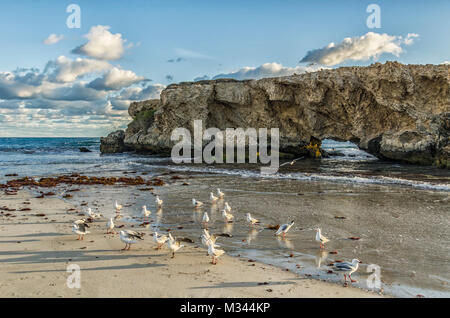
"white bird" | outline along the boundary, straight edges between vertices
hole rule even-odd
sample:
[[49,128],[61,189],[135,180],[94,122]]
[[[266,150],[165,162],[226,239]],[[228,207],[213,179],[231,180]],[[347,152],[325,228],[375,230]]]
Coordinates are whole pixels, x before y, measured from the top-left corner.
[[204,232],[201,237],[203,245],[208,246],[208,241],[211,241],[214,245],[214,247],[218,247],[221,245],[215,244],[217,237],[213,234],[214,235],[210,235],[209,231],[206,229],[204,229]]
[[143,207],[142,205],[142,210],[141,214],[143,218],[148,218],[150,216],[151,212],[151,211],[147,209],[146,205],[144,205]]
[[115,200],[115,208],[117,212],[120,212],[121,208],[122,210],[122,205],[118,204],[117,200],[116,202]]
[[292,165],[297,161],[306,157],[303,156],[298,158],[297,158],[289,162],[286,162],[280,165],[280,167],[281,167],[288,164]]
[[355,272],[358,269],[360,261],[357,259],[353,259],[351,263],[349,262],[335,262],[333,265],[333,269],[336,271],[345,273],[344,274],[344,278],[345,280],[344,285],[347,285],[347,274],[351,282],[357,282],[351,278],[351,274]]
[[289,222],[291,223],[281,225],[275,234],[277,236],[281,234],[282,234],[283,238],[286,234],[294,224],[294,221]]
[[206,223],[210,222],[208,221],[210,220],[208,215],[207,212],[204,212],[203,219],[202,218],[202,223],[206,224]]
[[113,220],[113,219],[111,216],[108,220],[107,225],[107,232],[106,232],[107,234],[112,233],[114,233],[113,230],[115,226]]
[[175,256],[175,252],[179,250],[181,248],[185,246],[180,243],[180,242],[175,240],[171,235],[169,232],[169,238],[167,241],[168,248],[172,250],[172,258],[176,257]]
[[85,234],[89,233],[90,232],[85,229],[90,227],[89,226],[88,224],[87,224],[85,219],[79,219],[81,220],[77,220],[73,223],[72,230],[72,231],[78,235],[77,241],[78,240],[83,240]]
[[102,215],[94,213],[91,208],[87,208],[84,213],[88,218],[92,218],[93,219],[98,218]]
[[203,202],[198,201],[194,198],[193,197],[192,202],[194,206],[194,207],[198,208],[202,206],[203,206]]
[[211,257],[212,255],[212,261],[211,263],[215,265],[216,263],[217,265],[217,260],[220,256],[224,254],[225,252],[224,250],[216,249],[215,250],[214,244],[210,239],[208,242],[208,253]]
[[321,230],[320,228],[316,228],[315,231],[316,231],[316,235],[315,240],[319,242],[320,242],[320,248],[324,248],[325,243],[329,242],[329,239],[324,236],[321,234]]
[[216,203],[217,202],[219,198],[216,196],[215,197],[212,191],[210,194],[210,199],[212,203]]
[[250,213],[247,213],[246,215],[246,219],[248,223],[252,226],[256,224],[259,224],[260,223],[259,220],[256,219],[252,217]]
[[158,195],[157,194],[155,201],[158,208],[162,207],[163,202],[164,201],[160,199]]
[[143,235],[135,231],[127,230],[121,230],[119,234],[120,234],[120,239],[126,244],[123,250],[129,250],[131,246],[131,244],[133,244],[137,243],[137,239],[143,240],[142,236]]
[[225,209],[223,210],[222,211],[222,216],[227,223],[235,221],[234,220],[234,216],[230,213],[228,213]]
[[154,240],[157,244],[157,248],[155,249],[161,249],[161,248],[168,239],[168,237],[167,235],[163,235],[159,234],[155,231],[153,235]]
[[226,211],[227,212],[231,212],[231,206],[227,203],[229,202],[225,202],[224,208]]
[[217,191],[218,196],[221,200],[223,198],[225,194],[218,188]]

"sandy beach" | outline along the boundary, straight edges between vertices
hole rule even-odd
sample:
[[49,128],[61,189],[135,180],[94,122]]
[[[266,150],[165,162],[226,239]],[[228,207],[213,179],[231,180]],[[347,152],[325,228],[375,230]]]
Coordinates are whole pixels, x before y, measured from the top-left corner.
[[[106,220],[95,220],[91,225],[90,232],[83,241],[77,241],[75,234],[71,232],[71,223],[79,217],[80,209],[56,197],[36,198],[30,191],[22,190],[15,195],[0,194],[0,206],[14,211],[1,210],[0,243],[0,297],[381,297],[377,293],[308,278],[277,267],[251,261],[247,258],[224,255],[219,260],[219,265],[211,265],[205,249],[197,238],[196,243],[182,243],[186,246],[180,250],[173,260],[166,246],[161,250],[155,250],[155,244],[150,236],[144,236],[144,240],[132,246],[131,251],[120,251],[124,246],[117,234],[106,234]],[[81,270],[81,288],[68,288],[66,282],[70,274],[66,271],[69,264],[77,264]]]

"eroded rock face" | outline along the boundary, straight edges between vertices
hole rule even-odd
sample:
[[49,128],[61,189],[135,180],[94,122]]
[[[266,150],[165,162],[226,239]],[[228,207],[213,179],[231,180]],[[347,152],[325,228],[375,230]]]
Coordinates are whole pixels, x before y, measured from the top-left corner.
[[118,130],[116,131],[111,133],[106,137],[101,137],[100,141],[101,141],[100,149],[101,153],[120,153],[129,150],[129,148],[125,146],[124,141],[125,136],[125,132],[122,130]]
[[[394,62],[383,64],[377,63],[367,67],[346,67],[278,78],[238,81],[229,79],[183,83],[170,85],[162,92],[160,101],[147,101],[148,109],[141,105],[131,106],[129,111],[134,120],[125,132],[125,145],[134,149],[164,153],[169,153],[174,143],[169,139],[173,129],[177,127],[192,129],[193,120],[203,120],[204,128],[215,127],[220,129],[231,128],[280,128],[280,151],[301,154],[305,152],[305,147],[313,139],[330,139],[353,142],[363,149],[381,158],[388,158],[412,163],[450,165],[450,84],[449,77],[450,65],[404,65]],[[140,114],[146,112],[147,116],[139,118]]]

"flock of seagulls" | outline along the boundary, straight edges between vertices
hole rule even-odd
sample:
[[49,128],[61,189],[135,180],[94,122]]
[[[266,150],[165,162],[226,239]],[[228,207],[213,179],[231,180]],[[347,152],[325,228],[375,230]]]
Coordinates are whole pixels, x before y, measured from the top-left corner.
[[[212,258],[211,264],[217,264],[219,257],[226,253],[220,248],[220,244],[216,244],[217,236],[210,233],[206,226],[201,235],[201,242],[207,249],[207,255]],[[153,239],[156,244],[155,250],[160,250],[166,244],[172,254],[173,259],[177,251],[181,249],[185,245],[174,239],[170,232],[166,235],[153,231]],[[90,232],[86,229],[89,228],[88,220],[98,219],[103,215],[94,213],[89,207],[84,213],[88,219],[83,218],[75,221],[72,227],[72,231],[78,235],[77,240],[83,240],[85,235]],[[351,282],[356,282],[351,278],[351,274],[357,271],[360,261],[354,258],[351,262],[337,262],[333,264],[334,271],[343,272],[346,286],[348,276]],[[143,234],[132,230],[121,230],[119,233],[119,238],[126,246],[121,250],[129,250],[132,244],[136,244],[139,240],[143,240]],[[114,233],[115,224],[114,220],[119,217],[123,206],[115,202],[116,217],[109,217],[106,226],[107,234]],[[232,209],[228,202],[224,202],[224,207],[221,212],[223,219],[226,224],[235,222],[235,216],[231,213]],[[283,239],[294,224],[294,220],[290,222],[280,225],[275,233],[275,237],[282,235]],[[320,228],[315,228],[316,233],[315,240],[319,242],[320,250],[324,248],[329,239],[322,234]],[[254,227],[262,224],[257,218],[252,217],[250,213],[246,213],[246,221],[254,232]],[[219,200],[223,200],[225,195],[219,188],[216,196],[212,191],[210,194],[210,200],[212,204],[216,204]],[[141,212],[140,217],[148,220],[152,212],[144,205]],[[195,209],[199,209],[204,206],[204,203],[193,198],[192,203]],[[161,211],[163,200],[157,195],[155,201],[158,211]],[[205,227],[210,220],[207,212],[203,213],[202,223]]]

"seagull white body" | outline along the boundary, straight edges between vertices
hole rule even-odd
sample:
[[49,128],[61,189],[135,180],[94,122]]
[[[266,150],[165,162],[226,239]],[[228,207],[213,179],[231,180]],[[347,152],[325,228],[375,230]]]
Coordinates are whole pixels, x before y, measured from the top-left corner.
[[362,263],[357,259],[353,259],[352,262],[337,262],[333,265],[333,269],[336,271],[344,273],[345,283],[346,285],[347,283],[347,278],[346,276],[347,274],[351,282],[357,282],[351,278],[351,274],[358,270],[359,264],[360,263]]
[[145,205],[143,207],[142,205],[142,210],[141,214],[143,218],[148,218],[150,216],[151,212],[150,209],[149,211]]
[[216,196],[215,197],[212,191],[210,194],[210,199],[212,203],[213,203],[217,202],[219,198]]
[[203,202],[197,201],[194,197],[192,200],[193,206],[197,208],[203,206]]
[[168,236],[166,235],[161,235],[159,234],[155,231],[153,236],[154,240],[157,244],[157,249],[161,249],[161,248],[166,241],[168,240]]
[[250,213],[247,213],[246,215],[246,219],[248,223],[252,226],[256,224],[259,224],[259,220],[256,219],[252,217]]
[[229,202],[225,202],[224,208],[226,211],[227,212],[231,212],[231,206],[227,203]]
[[125,243],[126,245],[124,249],[122,250],[129,250],[131,246],[131,244],[133,244],[137,243],[137,239],[143,240],[141,239],[143,239],[141,234],[137,232],[129,230],[121,230],[119,234],[120,234],[120,237],[121,241]]
[[214,247],[219,247],[219,245],[215,244],[217,237],[214,235],[210,235],[208,230],[206,229],[204,229],[204,232],[201,237],[202,239],[202,244],[208,247],[209,241],[213,243]]
[[173,238],[169,232],[169,239],[167,240],[167,244],[169,248],[172,252],[172,258],[176,257],[175,256],[175,252],[176,252],[181,248],[185,246],[179,243],[181,242],[179,242],[174,239]]
[[155,201],[156,204],[158,208],[162,207],[163,202],[164,201],[160,199],[158,195],[157,194]]
[[208,215],[207,212],[204,212],[203,219],[202,218],[202,223],[208,223],[209,221],[210,220]]
[[106,233],[108,234],[112,232],[115,226],[114,221],[113,223],[113,219],[111,216],[108,220],[107,225],[107,231]]
[[321,234],[321,230],[322,229],[318,228],[316,230],[316,235],[315,240],[319,242],[320,242],[320,247],[323,248],[325,243],[330,242],[328,241],[330,240]]
[[85,210],[84,214],[89,218],[99,218],[100,216],[100,214],[97,214],[93,212],[91,208],[87,208],[87,210]]
[[291,223],[281,225],[275,234],[276,236],[281,235],[285,236],[286,234],[294,224],[294,221],[289,222]]
[[122,208],[122,205],[118,204],[117,200],[116,202],[115,200],[115,208],[118,213]]
[[217,190],[217,194],[220,199],[222,199],[223,198],[225,194],[218,188]]
[[225,252],[224,250],[216,249],[215,250],[214,243],[210,240],[209,239],[208,249],[208,253],[211,257],[212,255],[212,261],[211,263],[215,265],[216,263],[217,265],[217,260],[220,256],[224,254]]
[[224,219],[224,221],[228,223],[229,222],[233,222],[234,220],[234,216],[230,213],[228,213],[225,209],[223,210],[222,211],[222,216]]
[[77,220],[73,223],[72,230],[72,231],[78,235],[77,241],[78,240],[83,240],[85,234],[89,233],[86,228],[90,227],[88,226],[90,225],[86,224],[86,220],[84,219],[79,219],[81,220]]

